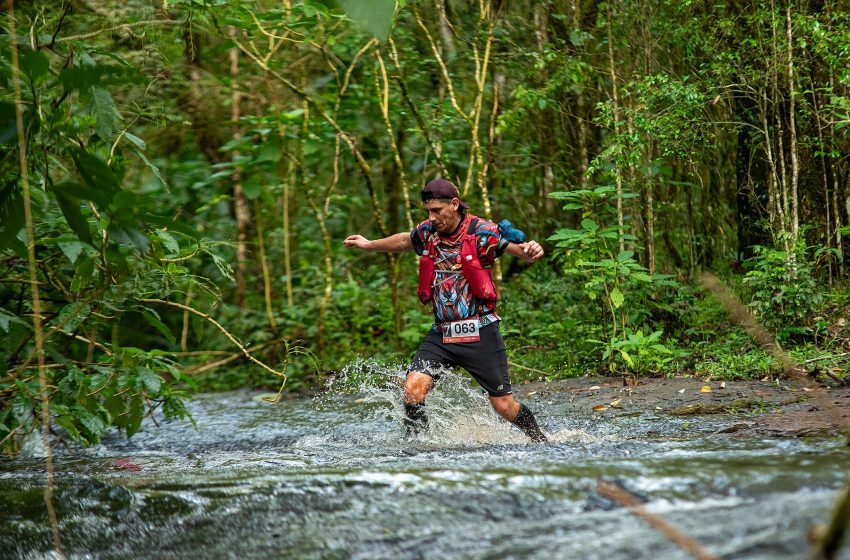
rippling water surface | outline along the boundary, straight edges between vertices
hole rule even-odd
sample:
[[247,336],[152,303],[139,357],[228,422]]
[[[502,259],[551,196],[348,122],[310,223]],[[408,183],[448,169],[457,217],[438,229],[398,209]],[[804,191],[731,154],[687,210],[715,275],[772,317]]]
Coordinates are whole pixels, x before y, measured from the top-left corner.
[[[652,411],[600,418],[569,415],[563,400],[527,399],[553,442],[536,446],[491,412],[485,398],[462,377],[449,374],[427,398],[432,433],[410,441],[401,430],[400,372],[358,365],[346,378],[317,399],[267,403],[254,392],[200,396],[189,403],[197,428],[186,422],[152,421],[130,440],[115,434],[93,448],[56,449],[55,501],[64,551],[71,558],[482,558],[540,558],[673,559],[690,557],[631,514],[595,493],[599,479],[619,481],[646,502],[647,509],[663,516],[723,558],[777,559],[806,557],[806,534],[813,523],[826,519],[849,463],[850,453],[837,439],[738,439],[716,434],[730,419],[672,419]],[[52,558],[52,538],[43,503],[43,462],[35,439],[18,459],[0,459],[0,558]],[[841,558],[850,559],[847,546]]]

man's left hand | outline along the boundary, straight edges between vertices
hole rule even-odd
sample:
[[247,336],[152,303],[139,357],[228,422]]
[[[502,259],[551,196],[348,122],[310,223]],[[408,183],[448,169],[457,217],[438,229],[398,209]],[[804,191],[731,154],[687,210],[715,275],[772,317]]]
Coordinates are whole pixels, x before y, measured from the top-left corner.
[[522,251],[522,258],[529,262],[534,262],[543,257],[544,251],[542,247],[538,242],[532,240],[527,242],[519,244],[519,247]]

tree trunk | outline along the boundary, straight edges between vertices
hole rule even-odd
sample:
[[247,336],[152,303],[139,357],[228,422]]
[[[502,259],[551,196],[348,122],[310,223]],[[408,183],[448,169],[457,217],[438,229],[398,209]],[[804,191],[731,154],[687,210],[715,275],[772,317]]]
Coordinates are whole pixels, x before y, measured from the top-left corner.
[[[619,135],[620,131],[620,125],[619,102],[613,45],[612,22],[613,15],[612,4],[613,0],[606,4],[607,12],[606,17],[608,41],[608,54],[609,70],[611,82],[614,126],[614,131],[615,135]],[[625,251],[624,228],[624,220],[622,200],[623,189],[622,180],[622,174],[617,163],[615,163],[614,170],[617,196],[616,207],[618,229],[619,245],[620,252]]]
[[[818,136],[819,146],[821,153],[820,157],[822,181],[823,181],[825,214],[825,248],[830,248],[832,244],[832,230],[831,207],[832,201],[830,197],[829,186],[829,181],[826,162],[827,147],[824,140],[822,130],[820,113],[818,109],[817,90],[812,79],[812,92],[813,112]],[[828,264],[829,282],[831,286],[833,282],[833,265],[831,261]]]
[[[292,237],[290,227],[290,191],[291,185],[295,183],[295,167],[282,152],[280,162],[280,174],[283,182],[282,203],[282,218],[284,253],[284,271],[286,278],[287,307],[291,308],[294,303],[292,275],[292,254],[290,241]],[[285,125],[280,125],[279,131],[279,135],[281,146],[281,150],[285,152],[286,140],[286,129]]]
[[200,82],[202,76],[200,35],[187,26],[183,33],[185,65],[189,86],[187,96],[181,100],[184,102],[191,120],[191,127],[201,152],[210,164],[220,163],[223,158],[219,149],[222,144],[219,122],[224,119],[216,96],[210,97],[209,93],[205,93]]
[[796,123],[796,102],[795,97],[796,93],[793,58],[793,44],[791,6],[790,1],[786,8],[787,44],[787,70],[789,93],[790,145],[791,173],[791,222],[792,246],[796,244],[799,232],[798,187],[799,171]]
[[[577,183],[580,190],[586,188],[587,182],[586,176],[589,165],[588,134],[586,122],[591,120],[585,117],[587,112],[585,98],[584,89],[580,88],[576,94],[576,114],[575,123],[577,139]],[[575,0],[571,3],[572,17],[572,25],[574,30],[581,30],[581,4],[580,0]]]
[[448,17],[445,0],[435,0],[438,14],[440,34],[442,46],[445,54],[451,59],[454,55],[455,49],[453,40],[454,34],[453,29]]
[[647,172],[644,195],[645,213],[645,243],[647,255],[647,267],[650,275],[655,275],[655,227],[654,204],[654,190],[651,165],[651,157],[647,163]]
[[[236,264],[236,306],[241,310],[245,310],[247,247],[247,233],[249,221],[248,204],[241,185],[241,175],[238,170],[234,170],[233,179],[234,214],[236,223],[237,235]],[[238,49],[234,46],[229,52],[231,83],[231,137],[235,140],[241,137],[238,122],[240,115],[240,103],[241,97],[238,87],[239,68],[238,57]],[[236,37],[236,32],[235,28],[229,27],[229,36]],[[240,155],[238,151],[233,151],[233,162],[237,161]]]
[[693,188],[686,188],[685,193],[687,210],[688,234],[688,266],[689,276],[692,280],[695,276],[696,266],[696,249],[695,244],[696,240],[694,220],[695,221],[693,199]]
[[[320,206],[316,201],[315,190],[307,179],[307,172],[305,150],[305,144],[309,131],[310,105],[305,99],[302,103],[303,113],[301,132],[299,142],[300,189],[305,195],[319,226],[323,242],[324,253],[323,257],[324,265],[324,289],[320,300],[317,321],[317,346],[320,351],[324,350],[325,341],[324,334],[327,309],[331,299],[333,287],[332,242],[325,218]],[[337,137],[334,159],[334,169],[335,177],[338,177],[339,148],[339,134]]]
[[768,177],[769,203],[768,213],[772,215],[773,233],[774,241],[782,239],[786,248],[786,252],[790,252],[788,245],[788,237],[784,234],[785,228],[785,217],[784,208],[777,175],[777,166],[773,154],[771,135],[771,131],[768,122],[768,115],[769,105],[767,97],[767,92],[763,90],[762,95],[763,104],[760,110],[764,140],[765,152],[767,157]]
[[[185,308],[182,317],[181,344],[181,351],[186,352],[188,351],[188,337],[190,322],[189,311]],[[184,302],[184,306],[187,308],[191,305],[193,288],[193,282],[190,280]]]
[[[775,195],[770,166],[766,167],[767,177],[762,173],[755,181],[753,177],[753,167],[763,160],[753,157],[754,143],[752,130],[748,125],[738,128],[735,158],[736,190],[737,249],[736,258],[739,264],[753,256],[752,247],[760,243],[756,227],[757,206],[752,204],[758,200],[757,186],[762,184],[761,178],[768,179],[763,183],[768,192],[768,215],[774,217],[773,205]],[[755,113],[764,116],[763,108],[756,106],[743,96],[736,96],[734,103],[733,118],[747,123],[748,115]],[[767,133],[763,131],[765,152],[770,157]],[[756,170],[766,169],[757,165]]]
[[[778,69],[773,69],[772,64],[779,65],[779,41],[776,26],[776,10],[773,0],[771,0],[771,31],[772,35],[771,46],[772,52],[770,73],[771,77],[771,100],[772,114],[776,129],[778,165],[778,176],[780,187],[779,193],[780,203],[781,228],[777,233],[785,250],[787,263],[790,269],[793,261],[792,248],[792,234],[790,225],[791,203],[791,198],[788,184],[784,142],[784,131],[780,106]],[[771,137],[767,136],[768,142]]]
[[255,199],[254,204],[258,246],[259,255],[263,279],[265,306],[270,328],[273,333],[277,334],[277,326],[273,311],[271,281],[266,252],[265,248],[264,233],[262,222],[262,216],[260,210],[259,199]]

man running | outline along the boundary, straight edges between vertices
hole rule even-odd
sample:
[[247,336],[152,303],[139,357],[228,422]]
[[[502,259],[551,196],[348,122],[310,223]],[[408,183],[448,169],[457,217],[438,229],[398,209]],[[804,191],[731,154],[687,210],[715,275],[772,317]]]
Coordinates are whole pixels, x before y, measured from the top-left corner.
[[423,304],[432,303],[435,323],[420,345],[408,372],[404,388],[405,423],[408,433],[417,433],[428,427],[424,401],[440,374],[440,367],[461,367],[467,370],[488,394],[491,405],[497,413],[520,428],[534,443],[547,441],[530,409],[515,400],[509,380],[505,345],[499,331],[500,318],[496,312],[496,295],[492,277],[494,260],[505,253],[533,262],[542,258],[544,251],[537,241],[512,243],[502,237],[498,225],[464,212],[470,207],[460,200],[458,190],[450,181],[435,178],[421,192],[421,198],[429,217],[412,230],[376,240],[369,240],[358,234],[344,239],[344,246],[374,252],[401,252],[413,250],[420,256],[420,276],[418,294]]

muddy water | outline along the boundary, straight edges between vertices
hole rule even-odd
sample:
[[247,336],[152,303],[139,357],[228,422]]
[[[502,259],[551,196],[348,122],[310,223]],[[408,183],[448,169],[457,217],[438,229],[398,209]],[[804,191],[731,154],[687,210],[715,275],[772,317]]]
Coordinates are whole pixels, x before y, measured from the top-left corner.
[[[463,376],[448,376],[428,398],[432,433],[410,441],[401,429],[400,376],[395,370],[360,366],[319,398],[270,404],[253,393],[200,396],[189,405],[197,425],[159,420],[128,441],[117,435],[90,449],[57,448],[55,501],[64,550],[69,558],[412,558],[541,558],[672,559],[689,557],[641,521],[594,492],[599,479],[618,480],[645,501],[649,510],[666,518],[724,558],[778,559],[806,557],[806,534],[812,524],[825,519],[850,464],[850,451],[837,439],[759,439],[722,435],[731,418],[679,419],[651,410],[599,417],[569,413],[563,401],[526,397],[553,441],[544,445],[528,444],[522,434],[494,416],[485,399]],[[0,558],[53,558],[51,533],[42,500],[43,466],[35,439],[18,459],[0,459]],[[850,546],[840,558],[850,559]]]

